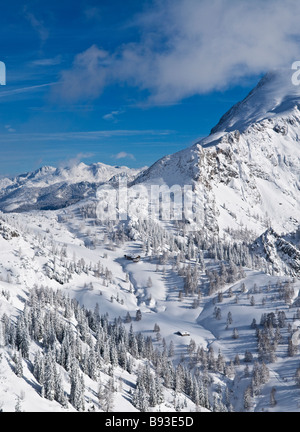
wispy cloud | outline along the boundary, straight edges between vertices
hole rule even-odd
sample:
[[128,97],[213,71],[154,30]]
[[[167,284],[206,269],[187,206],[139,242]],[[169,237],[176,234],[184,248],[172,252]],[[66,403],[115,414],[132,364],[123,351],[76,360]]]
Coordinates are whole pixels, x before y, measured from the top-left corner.
[[71,168],[78,165],[83,159],[87,159],[93,157],[94,155],[94,153],[85,153],[79,152],[75,157],[64,160],[59,162],[58,165],[60,168],[64,168],[67,167]]
[[300,55],[299,43],[300,31],[299,23],[300,5],[299,0],[250,0],[167,0],[163,2],[156,1],[151,9],[139,15],[135,20],[135,25],[139,26],[141,37],[139,42],[123,44],[113,52],[109,53],[94,45],[87,50],[77,55],[71,68],[62,73],[59,90],[62,97],[70,100],[98,98],[105,87],[111,84],[126,84],[148,92],[150,102],[154,104],[174,103],[192,95],[205,93],[214,90],[224,89],[230,84],[235,83],[247,76],[260,74],[274,68],[285,66]]
[[37,133],[19,133],[0,135],[0,143],[2,139],[6,142],[20,142],[24,141],[28,142],[57,141],[96,141],[100,139],[119,137],[142,136],[160,136],[169,135],[173,133],[173,131],[149,130],[101,130],[97,131],[90,131],[68,132]]
[[126,151],[122,151],[117,154],[112,156],[113,158],[118,160],[121,159],[127,158],[128,159],[135,160],[135,158],[133,154],[125,152]]
[[123,110],[114,110],[116,111],[111,111],[111,112],[107,114],[102,117],[103,119],[108,121],[112,121],[116,122],[117,120],[117,116],[118,116],[124,112]]
[[11,133],[17,132],[16,131],[12,126],[8,124],[9,125],[6,125],[4,126],[7,131]]
[[54,96],[58,96],[69,102],[73,102],[82,99],[89,99],[93,100],[95,96],[101,94],[105,86],[109,81],[109,75],[107,74],[106,67],[109,68],[110,58],[109,60],[108,52],[98,48],[96,45],[92,45],[89,49],[82,53],[78,54],[75,58],[71,69],[62,71],[59,82],[60,86],[54,94]]
[[43,58],[35,60],[31,62],[31,65],[36,66],[52,66],[60,64],[62,60],[62,56],[60,55],[58,55],[52,58]]
[[84,11],[84,15],[87,20],[93,20],[100,21],[102,18],[101,9],[98,7],[86,7],[86,8]]
[[23,9],[24,13],[24,15],[27,20],[31,25],[34,30],[36,30],[39,36],[40,40],[42,44],[47,40],[49,36],[49,32],[47,28],[44,25],[43,21],[38,19],[31,11],[29,11],[27,6],[25,5]]
[[38,90],[42,88],[57,85],[57,83],[55,82],[50,82],[52,83],[47,83],[38,85],[25,87],[2,91],[0,93],[0,98],[2,98],[14,95],[30,92]]

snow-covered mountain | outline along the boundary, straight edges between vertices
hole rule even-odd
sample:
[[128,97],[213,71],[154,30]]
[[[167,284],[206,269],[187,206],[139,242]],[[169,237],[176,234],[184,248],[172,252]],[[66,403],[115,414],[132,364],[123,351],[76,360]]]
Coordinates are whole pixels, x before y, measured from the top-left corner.
[[81,200],[89,196],[95,195],[96,188],[101,184],[105,183],[115,176],[126,176],[130,182],[141,170],[135,169],[131,169],[124,166],[110,166],[99,162],[89,165],[83,163],[75,164],[71,167],[57,168],[45,166],[34,172],[20,175],[12,179],[5,178],[0,180],[0,209],[5,212],[10,211],[26,211],[34,209],[55,209],[65,207]]
[[270,224],[279,234],[296,230],[300,219],[300,201],[299,197],[300,181],[300,147],[299,143],[300,127],[300,88],[291,84],[291,71],[281,70],[266,75],[249,95],[225,114],[209,136],[203,139],[191,147],[169,156],[164,157],[138,176],[135,183],[181,184],[192,183],[199,198],[198,203],[202,208],[206,222],[205,226],[212,232],[223,234],[227,229],[236,230],[246,227],[259,236]]
[[[189,229],[204,231],[207,236],[224,237],[230,241],[243,240],[247,235],[247,241],[251,245],[271,227],[280,237],[296,232],[300,223],[300,147],[299,143],[300,129],[300,87],[292,84],[292,71],[283,69],[267,73],[245,99],[232,107],[212,130],[210,135],[192,146],[174,154],[163,157],[147,169],[130,169],[126,167],[114,167],[99,163],[88,165],[82,163],[65,168],[43,167],[35,172],[0,181],[0,210],[7,212],[18,211],[59,209],[96,196],[98,187],[107,184],[115,186],[120,176],[125,178],[129,186],[143,185],[149,188],[153,185],[181,186],[192,185],[194,204],[193,214],[183,216],[189,224]],[[129,214],[141,217],[142,204],[137,199],[131,201]],[[283,261],[276,269],[288,268]],[[266,249],[260,248],[263,254]]]
[[283,68],[272,71],[266,74],[244,100],[236,104],[222,117],[217,125],[212,129],[211,133],[222,132],[228,132],[238,130],[242,132],[252,124],[266,119],[280,117],[286,113],[291,112],[299,105],[299,99],[300,93],[299,86],[293,84],[292,79],[293,72],[291,69]]
[[[300,281],[299,179],[300,89],[290,85],[290,71],[277,71],[265,77],[244,101],[232,108],[206,138],[189,148],[163,158],[147,169],[134,170],[124,167],[111,167],[100,163],[91,165],[80,164],[67,168],[44,167],[35,172],[0,181],[0,391],[0,411],[13,411],[299,411],[300,369],[299,365]],[[101,201],[97,189],[109,185],[108,197],[117,184],[120,176],[132,187],[160,185],[192,186],[194,210],[179,221],[150,218],[138,189],[129,198],[128,220],[102,220],[96,210]]]

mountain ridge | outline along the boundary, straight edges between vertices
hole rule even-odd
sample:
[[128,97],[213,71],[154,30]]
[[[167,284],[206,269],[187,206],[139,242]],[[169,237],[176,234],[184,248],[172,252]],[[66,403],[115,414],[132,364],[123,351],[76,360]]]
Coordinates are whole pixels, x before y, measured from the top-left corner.
[[236,130],[243,131],[252,124],[264,120],[268,118],[272,118],[292,110],[299,106],[300,96],[300,87],[293,84],[292,80],[293,70],[286,68],[281,68],[269,72],[263,76],[258,83],[243,100],[234,105],[223,115],[216,126],[212,128],[210,135],[223,131],[228,132]]
[[[261,235],[270,225],[279,233],[288,233],[296,230],[299,223],[300,206],[299,197],[300,148],[299,144],[300,128],[300,112],[297,105],[300,100],[300,88],[291,84],[291,70],[283,69],[266,74],[244,100],[236,104],[222,117],[209,136],[178,152],[161,158],[148,168],[132,169],[125,167],[114,167],[100,163],[86,165],[82,163],[65,168],[43,167],[34,172],[22,175],[10,180],[10,184],[0,188],[0,211],[24,211],[36,209],[49,209],[62,208],[95,195],[97,188],[100,184],[114,184],[120,175],[126,176],[129,187],[140,184],[148,187],[152,185],[191,185],[197,199],[196,212],[204,216],[200,226],[210,235],[227,235],[229,229],[237,231],[244,226],[253,231],[253,239]],[[199,220],[195,225],[195,229],[199,229]]]

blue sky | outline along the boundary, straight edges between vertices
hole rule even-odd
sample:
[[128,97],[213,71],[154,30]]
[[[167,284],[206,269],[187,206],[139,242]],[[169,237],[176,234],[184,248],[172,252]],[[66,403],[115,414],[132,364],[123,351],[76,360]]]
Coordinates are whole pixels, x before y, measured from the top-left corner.
[[245,97],[262,75],[270,69],[298,59],[298,28],[297,17],[300,11],[298,1],[214,0],[157,0],[39,1],[19,1],[1,2],[0,31],[0,61],[5,62],[7,71],[6,86],[0,86],[0,176],[9,176],[37,169],[43,165],[63,166],[75,160],[91,163],[99,161],[108,164],[138,167],[152,164],[159,158],[193,144],[198,139],[209,134],[210,130],[233,104]]

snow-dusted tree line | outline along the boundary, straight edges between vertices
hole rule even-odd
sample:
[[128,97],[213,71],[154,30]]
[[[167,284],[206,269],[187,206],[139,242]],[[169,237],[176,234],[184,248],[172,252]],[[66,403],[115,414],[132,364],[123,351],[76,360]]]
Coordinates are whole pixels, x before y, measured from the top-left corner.
[[[66,407],[69,401],[77,410],[85,410],[84,386],[84,374],[88,375],[92,380],[99,381],[99,403],[102,410],[110,407],[115,387],[110,382],[104,386],[101,382],[101,372],[109,375],[113,381],[115,368],[120,367],[130,373],[137,373],[137,384],[132,396],[132,402],[140,411],[164,402],[163,386],[173,389],[178,393],[183,392],[194,400],[196,404],[209,406],[206,386],[203,390],[203,384],[183,366],[175,368],[171,360],[172,348],[160,350],[154,348],[151,337],[145,337],[140,333],[134,334],[132,323],[128,331],[120,318],[110,322],[107,315],[100,315],[98,304],[93,312],[79,305],[77,301],[66,296],[59,290],[55,291],[46,287],[36,287],[31,290],[23,311],[15,321],[4,313],[1,318],[1,344],[9,348],[15,363],[15,372],[19,377],[23,377],[23,362],[26,361],[39,384],[40,395],[50,400],[55,400]],[[67,372],[70,385],[69,394],[65,390],[62,377]],[[144,368],[136,370],[135,360],[143,360],[147,363]],[[34,343],[36,356],[30,355],[30,347]]]
[[[30,292],[23,311],[15,321],[4,313],[1,318],[1,344],[7,347],[12,356],[16,375],[22,378],[25,361],[39,384],[39,392],[42,397],[56,401],[65,407],[70,403],[79,411],[86,409],[85,388],[85,375],[99,384],[98,400],[100,410],[108,410],[112,408],[114,392],[116,388],[114,372],[118,367],[137,377],[136,386],[131,395],[132,402],[141,412],[164,402],[164,390],[168,389],[174,393],[174,408],[180,410],[180,395],[191,399],[196,405],[217,411],[225,411],[232,410],[229,394],[224,391],[214,389],[213,376],[219,373],[229,384],[235,375],[235,361],[226,361],[220,352],[216,354],[211,346],[207,351],[191,339],[186,352],[177,364],[173,363],[174,347],[172,343],[168,346],[164,340],[158,341],[153,337],[134,332],[132,323],[125,326],[126,318],[119,318],[110,322],[107,314],[101,315],[97,304],[92,312],[59,290],[35,286]],[[100,378],[103,373],[111,378],[104,384]],[[66,375],[68,384],[66,387]],[[158,331],[156,327],[154,334]]]
[[[94,311],[90,311],[79,305],[77,301],[66,296],[60,291],[55,291],[45,287],[36,287],[31,290],[23,311],[15,322],[4,313],[1,319],[2,343],[14,352],[18,352],[29,363],[33,373],[40,385],[40,394],[48,399],[57,401],[65,406],[67,400],[78,410],[84,410],[84,374],[88,375],[92,380],[98,380],[102,371],[113,377],[113,369],[118,366],[131,373],[134,359],[151,358],[153,348],[151,338],[144,338],[140,333],[135,335],[131,327],[128,332],[120,319],[110,323],[107,315],[100,315],[98,304]],[[62,369],[68,373],[70,384],[70,395],[66,394],[62,386],[61,375]],[[38,348],[34,359],[29,358],[30,346],[33,342]],[[17,354],[16,373],[20,376],[20,358]]]
[[[92,380],[99,382],[99,407],[104,410],[110,407],[115,387],[112,383],[114,378],[114,369],[119,367],[137,375],[136,388],[132,395],[132,402],[140,411],[164,402],[163,386],[179,393],[183,392],[198,404],[209,407],[207,383],[191,373],[183,364],[176,368],[172,362],[172,345],[167,349],[164,342],[162,350],[154,347],[150,336],[145,337],[140,333],[135,334],[131,323],[129,330],[126,329],[121,318],[109,321],[107,314],[101,315],[97,304],[94,311],[87,310],[76,301],[66,296],[59,290],[55,291],[46,287],[34,287],[30,292],[23,311],[15,321],[4,313],[1,318],[1,344],[9,348],[15,363],[15,374],[22,378],[25,360],[39,384],[40,395],[50,400],[55,400],[65,407],[69,402],[78,410],[85,410],[84,390],[85,392],[84,376],[88,375]],[[101,372],[109,375],[112,379],[105,386],[101,382]],[[67,373],[70,389],[66,391],[63,377]],[[141,369],[136,366],[136,360],[144,361],[145,367]],[[34,344],[35,355],[33,359],[30,348]]]

